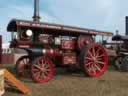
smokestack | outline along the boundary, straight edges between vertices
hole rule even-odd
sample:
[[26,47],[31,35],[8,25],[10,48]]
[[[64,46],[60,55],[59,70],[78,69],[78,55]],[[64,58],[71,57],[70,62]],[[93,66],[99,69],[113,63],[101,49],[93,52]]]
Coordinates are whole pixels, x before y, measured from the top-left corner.
[[125,32],[126,30],[125,35],[128,35],[128,17],[127,15],[125,19],[126,19],[125,23],[126,21],[125,26],[125,30],[126,28]]
[[40,21],[39,10],[39,0],[34,0],[34,12],[33,21],[35,22],[39,22]]

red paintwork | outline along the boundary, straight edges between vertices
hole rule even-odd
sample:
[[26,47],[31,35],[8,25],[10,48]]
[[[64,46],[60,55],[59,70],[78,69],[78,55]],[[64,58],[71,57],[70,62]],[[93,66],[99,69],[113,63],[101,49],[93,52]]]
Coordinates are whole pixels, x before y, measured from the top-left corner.
[[58,49],[43,49],[42,52],[43,55],[54,58],[57,56],[61,56],[62,55],[62,51]]
[[75,49],[75,41],[73,40],[63,40],[62,39],[61,44],[62,49],[68,50],[72,50]]
[[78,38],[77,45],[80,50],[82,50],[84,47],[89,45],[90,44],[94,42],[94,41],[92,37],[93,36],[88,35],[90,36],[86,35],[84,36],[79,36]]
[[21,48],[30,48],[32,46],[32,42],[28,41],[17,40],[13,40],[10,44],[10,48],[16,47]]
[[76,64],[77,63],[77,59],[76,54],[72,53],[65,53],[64,55],[63,53],[62,59],[62,63],[66,65],[69,64]]

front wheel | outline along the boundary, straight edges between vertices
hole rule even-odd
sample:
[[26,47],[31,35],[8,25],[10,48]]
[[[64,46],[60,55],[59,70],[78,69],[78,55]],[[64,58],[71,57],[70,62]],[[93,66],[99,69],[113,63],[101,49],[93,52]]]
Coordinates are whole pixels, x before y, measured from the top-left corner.
[[53,75],[53,65],[50,59],[49,59],[45,57],[37,57],[32,63],[30,71],[32,78],[35,82],[42,83],[49,81]]

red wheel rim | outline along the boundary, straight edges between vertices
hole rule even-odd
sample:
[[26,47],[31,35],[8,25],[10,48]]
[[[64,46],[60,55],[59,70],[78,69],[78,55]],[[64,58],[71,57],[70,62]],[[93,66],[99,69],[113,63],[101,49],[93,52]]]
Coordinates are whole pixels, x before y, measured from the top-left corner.
[[93,38],[90,36],[80,36],[78,39],[78,43],[77,41],[78,45],[78,48],[81,49],[82,49],[87,45],[93,42]]
[[86,71],[89,76],[93,77],[97,77],[103,74],[106,69],[108,64],[106,63],[108,63],[107,54],[104,48],[103,46],[102,48],[102,46],[98,44],[96,44],[92,45],[88,50],[87,53],[84,58],[84,66]]
[[50,60],[45,58],[40,57],[42,58],[37,58],[33,64],[32,67],[32,77],[34,81],[41,83],[49,81],[53,75],[53,66]]
[[16,66],[16,70],[20,76],[26,77],[30,77],[29,72],[29,68],[30,58],[28,56],[24,56],[22,57],[17,61]]

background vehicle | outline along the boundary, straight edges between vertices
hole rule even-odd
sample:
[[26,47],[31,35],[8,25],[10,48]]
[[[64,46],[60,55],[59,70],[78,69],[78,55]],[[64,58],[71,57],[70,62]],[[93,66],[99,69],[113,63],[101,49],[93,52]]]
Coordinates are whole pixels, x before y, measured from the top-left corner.
[[127,40],[128,42],[128,36],[123,36],[116,34],[118,35],[113,36],[112,40],[118,42],[117,44],[116,42],[116,50],[115,48],[117,56],[115,58],[115,64],[114,65],[117,70],[124,71],[128,71],[128,45]]

